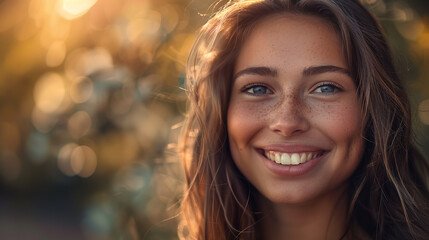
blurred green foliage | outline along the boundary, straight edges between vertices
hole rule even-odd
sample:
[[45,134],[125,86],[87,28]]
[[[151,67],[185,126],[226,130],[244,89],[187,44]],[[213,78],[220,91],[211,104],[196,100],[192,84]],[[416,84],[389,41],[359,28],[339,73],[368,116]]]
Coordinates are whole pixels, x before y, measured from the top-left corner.
[[[186,97],[182,89],[186,59],[198,28],[207,20],[206,14],[214,9],[212,1],[158,0],[2,0],[0,4],[0,239],[176,239],[178,206],[183,189],[182,170],[174,151],[181,121],[186,110]],[[428,154],[429,118],[429,4],[423,0],[404,1],[394,0],[365,0],[366,4],[382,22],[392,45],[400,72],[404,78],[413,103],[417,135],[420,147]]]

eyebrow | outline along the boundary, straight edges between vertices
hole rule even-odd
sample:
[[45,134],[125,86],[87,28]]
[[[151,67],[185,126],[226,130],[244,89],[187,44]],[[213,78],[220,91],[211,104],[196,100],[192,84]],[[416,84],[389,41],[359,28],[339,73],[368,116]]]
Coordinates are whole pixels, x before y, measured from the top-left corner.
[[249,74],[250,75],[255,75],[266,76],[275,77],[278,75],[276,70],[268,67],[250,67],[242,70],[235,74],[234,74],[233,78],[234,80],[243,75]]
[[[321,66],[312,66],[308,67],[303,70],[303,75],[306,76],[310,76],[331,72],[338,72],[343,73],[350,76],[351,75],[348,69],[347,69],[332,65],[323,65]],[[243,75],[249,74],[250,75],[256,75],[265,76],[276,77],[278,74],[276,70],[268,67],[250,67],[242,70],[235,74],[234,74],[233,78],[234,80],[238,78]]]
[[347,69],[332,65],[323,65],[321,66],[312,66],[304,69],[303,74],[305,76],[309,76],[326,73],[331,72],[338,72],[343,73],[350,76],[351,75],[348,69]]

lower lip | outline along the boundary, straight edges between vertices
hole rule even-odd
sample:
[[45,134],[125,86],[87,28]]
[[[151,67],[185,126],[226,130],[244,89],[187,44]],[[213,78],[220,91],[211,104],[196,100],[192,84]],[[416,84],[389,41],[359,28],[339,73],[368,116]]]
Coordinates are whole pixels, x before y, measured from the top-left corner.
[[312,159],[304,163],[296,165],[282,165],[275,162],[271,160],[260,154],[259,155],[263,158],[265,166],[272,172],[277,175],[286,176],[299,176],[307,174],[309,172],[317,166],[321,161],[323,159],[327,156],[328,152],[325,152],[322,156]]

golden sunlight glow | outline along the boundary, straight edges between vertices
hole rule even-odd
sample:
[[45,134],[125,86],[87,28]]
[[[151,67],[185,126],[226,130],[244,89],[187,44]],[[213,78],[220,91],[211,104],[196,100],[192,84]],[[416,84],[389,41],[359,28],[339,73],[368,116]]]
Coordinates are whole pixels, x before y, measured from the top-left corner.
[[429,31],[425,31],[427,32],[422,33],[417,40],[418,45],[421,49],[425,50],[429,50]]
[[47,52],[46,57],[46,63],[48,67],[54,67],[58,66],[62,64],[65,58],[66,54],[66,46],[64,42],[62,41],[56,41],[51,44]]
[[420,21],[419,21],[415,20],[417,21],[400,22],[396,23],[396,27],[403,37],[409,40],[413,40],[413,41],[419,38],[424,31],[425,27],[423,23]]
[[58,110],[62,103],[64,99],[66,91],[65,86],[64,80],[62,76],[56,73],[49,72],[40,77],[36,84],[34,88],[34,99],[36,107],[40,110],[46,113],[52,113]]
[[127,27],[127,34],[128,38],[132,41],[136,40],[143,35],[147,36],[145,37],[151,36],[158,33],[160,28],[161,24],[162,17],[160,13],[156,11],[151,11],[147,13],[146,13],[145,17],[136,19],[130,22]]
[[77,18],[83,15],[92,7],[96,4],[97,0],[61,0],[60,3],[59,14],[66,19],[70,20],[73,19]]

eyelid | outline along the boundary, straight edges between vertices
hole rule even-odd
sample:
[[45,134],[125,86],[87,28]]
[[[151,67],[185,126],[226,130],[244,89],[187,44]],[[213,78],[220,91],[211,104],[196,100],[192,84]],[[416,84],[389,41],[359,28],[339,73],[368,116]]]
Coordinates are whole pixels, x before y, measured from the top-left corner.
[[[251,83],[244,86],[240,89],[240,92],[247,93],[247,91],[251,88],[253,87],[260,86],[266,87],[270,93],[267,94],[272,94],[273,92],[270,87],[266,84],[257,82],[258,83]],[[252,94],[250,93],[248,93],[248,94]],[[254,95],[253,93],[252,95]]]
[[313,92],[320,87],[328,85],[329,86],[334,86],[339,91],[343,91],[343,87],[339,84],[334,82],[325,81],[323,82],[317,83],[311,92]]

